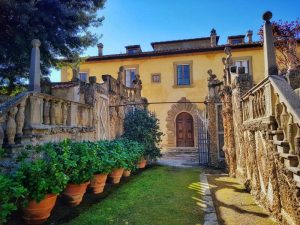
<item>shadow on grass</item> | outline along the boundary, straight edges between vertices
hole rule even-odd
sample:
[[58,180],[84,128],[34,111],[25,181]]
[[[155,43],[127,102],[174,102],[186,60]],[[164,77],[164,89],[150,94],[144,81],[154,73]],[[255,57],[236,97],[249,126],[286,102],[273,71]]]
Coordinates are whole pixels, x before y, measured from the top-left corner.
[[[226,175],[208,175],[208,180],[218,218],[220,224],[228,224],[224,218],[231,216],[237,218],[245,219],[246,223],[244,224],[256,224],[254,220],[251,223],[251,219],[263,219],[269,218],[268,214],[263,212],[255,202],[250,195],[239,183],[232,181],[228,182],[223,179],[229,177]],[[222,211],[222,207],[226,209],[230,209],[233,211],[230,216],[229,214],[223,215]],[[236,206],[238,205],[242,206],[243,208]],[[248,199],[252,199],[251,201]],[[231,204],[229,204],[229,200]]]

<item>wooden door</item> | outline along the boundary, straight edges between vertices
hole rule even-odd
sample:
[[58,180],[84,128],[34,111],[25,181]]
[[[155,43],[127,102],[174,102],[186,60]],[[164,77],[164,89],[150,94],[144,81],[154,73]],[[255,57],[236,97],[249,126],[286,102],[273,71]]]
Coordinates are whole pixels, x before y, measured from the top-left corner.
[[194,135],[193,120],[192,116],[189,113],[183,112],[179,114],[176,119],[176,137],[177,147],[194,147]]

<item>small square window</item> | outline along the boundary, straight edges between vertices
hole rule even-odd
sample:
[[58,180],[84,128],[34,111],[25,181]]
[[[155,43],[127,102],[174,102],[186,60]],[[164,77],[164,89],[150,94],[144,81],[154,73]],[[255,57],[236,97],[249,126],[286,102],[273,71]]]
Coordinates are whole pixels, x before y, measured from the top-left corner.
[[152,84],[153,83],[160,83],[161,81],[161,75],[157,73],[156,74],[152,74],[151,77]]

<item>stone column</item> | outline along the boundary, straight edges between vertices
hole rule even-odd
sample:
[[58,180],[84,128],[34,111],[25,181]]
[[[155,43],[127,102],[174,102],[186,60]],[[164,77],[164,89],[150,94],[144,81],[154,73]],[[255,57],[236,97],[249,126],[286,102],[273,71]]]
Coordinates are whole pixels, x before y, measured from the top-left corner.
[[272,25],[270,21],[270,20],[272,17],[272,13],[269,11],[268,11],[263,14],[263,20],[265,20],[265,23],[263,28],[264,38],[264,47],[263,45],[264,51],[265,73],[265,77],[267,77],[270,75],[278,75],[278,70],[276,62],[276,58],[274,45],[273,34]]
[[219,143],[218,130],[217,112],[216,103],[220,103],[220,98],[219,93],[222,82],[218,80],[216,75],[214,74],[213,73],[211,69],[207,71],[207,72],[209,76],[208,79],[208,88],[209,92],[207,97],[206,98],[206,106],[208,122],[208,131],[210,139],[209,143],[209,147],[210,151],[209,150],[210,158],[210,166],[215,167],[221,167],[220,163],[219,162],[219,148],[218,141]]
[[34,39],[32,42],[33,47],[31,53],[31,63],[30,68],[29,87],[29,91],[34,91],[39,92],[41,91],[40,82],[41,78],[40,61],[40,51],[39,46],[40,48],[41,43],[38,39]]

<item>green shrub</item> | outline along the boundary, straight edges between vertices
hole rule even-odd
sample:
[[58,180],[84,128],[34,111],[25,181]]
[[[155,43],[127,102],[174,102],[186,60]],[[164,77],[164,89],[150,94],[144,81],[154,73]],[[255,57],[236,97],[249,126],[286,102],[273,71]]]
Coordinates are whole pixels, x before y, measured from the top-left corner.
[[137,168],[137,164],[138,162],[144,154],[144,146],[139,143],[138,142],[129,140],[124,138],[125,139],[120,139],[121,143],[123,144],[123,148],[126,153],[127,157],[125,159],[126,166],[125,167],[126,170],[136,170]]
[[151,159],[155,159],[161,156],[159,146],[163,134],[159,128],[159,120],[153,114],[146,110],[141,109],[137,109],[133,111],[128,113],[127,113],[125,118],[124,125],[124,133],[123,137],[124,137],[130,140],[136,141],[143,145],[145,149],[144,156]]
[[59,156],[59,160],[63,167],[63,170],[69,178],[69,183],[80,184],[86,182],[90,180],[94,173],[92,163],[93,165],[95,155],[93,149],[90,149],[89,142],[74,142],[69,140],[65,140],[59,143],[57,150]]
[[16,202],[19,198],[24,197],[25,191],[26,191],[24,187],[17,182],[15,182],[12,178],[7,175],[0,174],[0,224],[2,224],[6,222],[6,218],[11,214],[11,212],[17,209],[16,204]]
[[99,141],[94,143],[90,142],[89,144],[90,148],[94,151],[93,163],[92,164],[93,170],[93,174],[106,174],[111,173],[115,166],[114,163],[115,162],[111,159],[109,151],[108,152],[109,142],[107,141]]
[[69,179],[67,175],[64,172],[63,167],[56,152],[55,145],[50,143],[34,147],[35,151],[43,154],[43,158],[32,161],[24,159],[21,163],[14,176],[17,182],[19,182],[26,190],[25,195],[26,199],[24,202],[25,206],[29,200],[34,200],[38,202],[45,198],[46,194],[59,194],[65,187]]

